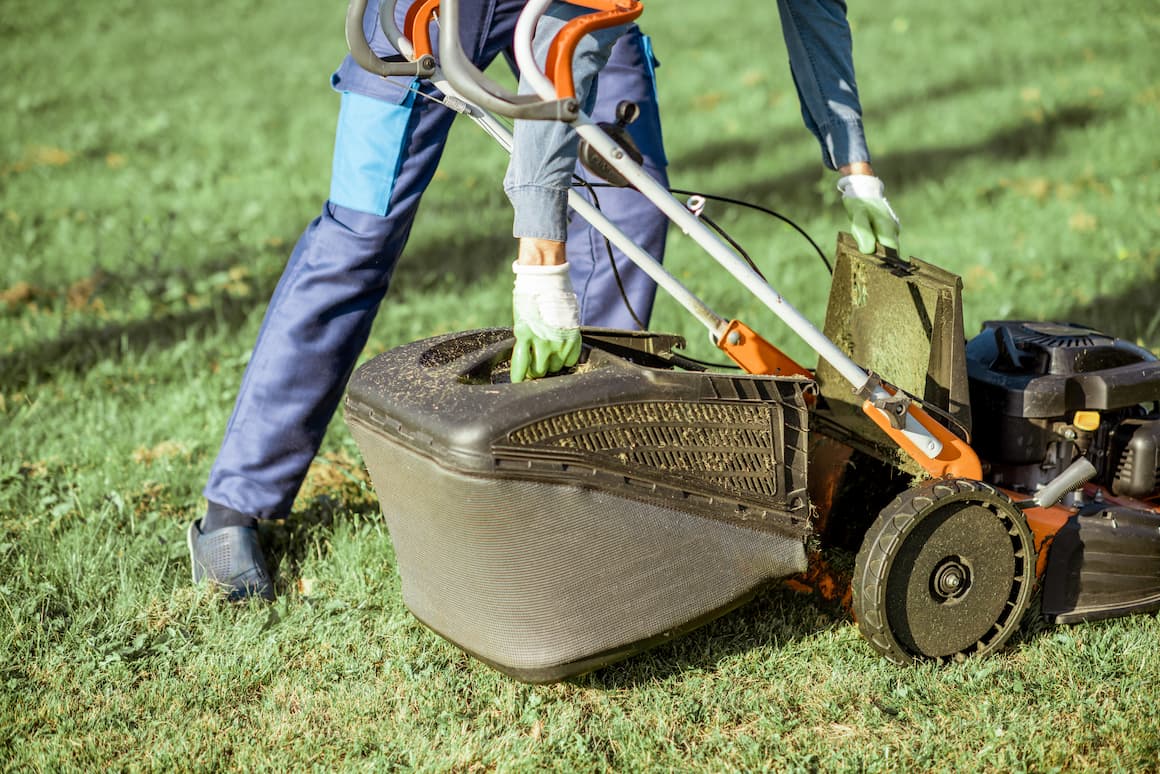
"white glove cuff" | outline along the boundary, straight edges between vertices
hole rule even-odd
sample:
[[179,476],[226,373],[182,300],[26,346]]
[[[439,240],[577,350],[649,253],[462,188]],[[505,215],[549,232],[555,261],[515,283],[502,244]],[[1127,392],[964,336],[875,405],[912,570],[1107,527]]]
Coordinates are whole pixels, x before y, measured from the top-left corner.
[[516,261],[511,265],[518,282],[522,278],[541,287],[547,287],[559,282],[566,282],[570,290],[570,279],[568,263],[552,265],[525,265]]
[[884,198],[884,182],[876,176],[860,174],[856,174],[841,177],[836,184],[844,198],[875,199]]
[[522,265],[515,261],[512,268],[515,274],[514,295],[518,316],[529,322],[536,317],[553,328],[563,330],[578,328],[580,323],[577,300],[573,289],[567,264],[551,265]]

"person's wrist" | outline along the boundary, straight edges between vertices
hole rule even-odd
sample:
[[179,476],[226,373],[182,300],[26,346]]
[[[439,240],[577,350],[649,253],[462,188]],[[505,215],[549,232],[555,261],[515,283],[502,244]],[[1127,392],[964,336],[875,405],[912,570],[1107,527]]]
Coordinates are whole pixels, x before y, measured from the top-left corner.
[[565,243],[553,240],[525,237],[521,237],[518,242],[517,257],[516,262],[522,266],[554,266],[566,263],[566,256]]
[[862,175],[875,176],[874,170],[869,162],[853,162],[853,163],[839,167],[838,171],[840,175],[844,176],[855,175]]

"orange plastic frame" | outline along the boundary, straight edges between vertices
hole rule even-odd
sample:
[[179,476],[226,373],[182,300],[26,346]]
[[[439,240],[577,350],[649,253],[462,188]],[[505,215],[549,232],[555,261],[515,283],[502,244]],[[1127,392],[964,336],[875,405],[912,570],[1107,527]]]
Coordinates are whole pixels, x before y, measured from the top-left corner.
[[628,23],[639,17],[643,11],[643,4],[636,0],[567,0],[573,4],[592,9],[598,13],[584,15],[568,21],[557,34],[550,45],[545,68],[546,74],[556,88],[557,97],[561,99],[571,99],[576,97],[572,68],[572,61],[577,47],[581,39],[591,32]]
[[813,373],[792,359],[740,321],[731,320],[716,345],[748,373],[755,374],[781,376],[805,376],[813,379]]
[[[598,12],[578,17],[566,23],[550,44],[546,67],[547,75],[556,87],[557,95],[562,99],[575,98],[575,87],[572,69],[572,62],[577,46],[584,36],[593,31],[628,23],[639,17],[643,11],[643,5],[637,0],[568,0],[573,4],[589,8]],[[429,25],[434,20],[439,9],[439,0],[419,0],[409,7],[404,22],[404,32],[413,45],[415,59],[433,54]]]
[[418,0],[409,7],[404,22],[403,32],[412,43],[415,59],[433,55],[429,25],[435,19],[439,6],[439,0]]
[[[918,405],[912,403],[908,407],[908,413],[943,445],[937,457],[932,458],[923,453],[901,430],[893,427],[888,418],[868,400],[862,404],[862,411],[932,477],[952,476],[982,481],[982,465],[976,453],[967,443],[936,421]],[[883,388],[893,395],[895,389],[884,383]]]

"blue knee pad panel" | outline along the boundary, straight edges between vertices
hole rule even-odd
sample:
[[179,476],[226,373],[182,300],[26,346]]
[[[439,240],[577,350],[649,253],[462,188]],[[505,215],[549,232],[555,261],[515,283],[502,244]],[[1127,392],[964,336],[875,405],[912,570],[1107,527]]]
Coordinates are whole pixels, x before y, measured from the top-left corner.
[[398,103],[388,102],[346,90],[343,94],[336,135],[329,200],[333,203],[355,210],[381,216],[385,215],[400,167],[412,112],[414,93],[410,91],[403,101]]

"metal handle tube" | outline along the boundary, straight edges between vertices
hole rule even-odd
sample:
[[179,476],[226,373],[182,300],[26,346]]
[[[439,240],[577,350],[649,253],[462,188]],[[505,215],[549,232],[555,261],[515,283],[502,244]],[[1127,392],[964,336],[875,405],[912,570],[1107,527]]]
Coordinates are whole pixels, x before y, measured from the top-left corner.
[[555,87],[536,61],[533,48],[533,42],[540,19],[554,0],[530,0],[518,17],[514,35],[514,53],[521,77],[530,84],[535,92],[542,98],[555,97],[556,93]]
[[[656,258],[641,248],[626,235],[596,207],[573,189],[568,192],[568,203],[573,210],[613,244],[672,298],[706,327],[715,338],[719,338],[728,324],[727,320],[719,315],[664,268]],[[455,85],[441,78],[438,69],[431,83],[445,95],[463,102],[463,114],[467,116],[498,142],[507,152],[511,152],[513,140],[510,130],[492,115],[467,101],[458,93]]]
[[380,0],[379,7],[379,22],[381,28],[388,39],[403,56],[410,60],[414,60],[414,49],[411,42],[395,23],[395,11],[398,0]]
[[[722,240],[673,197],[669,192],[629,158],[617,144],[582,112],[574,125],[581,136],[637,189],[664,212],[669,219],[703,248],[722,266],[793,330],[821,357],[829,363],[857,390],[865,388],[870,375],[840,349],[803,315],[766,282]],[[943,445],[911,415],[907,414],[905,427],[902,431],[922,453],[934,458],[942,451]],[[891,395],[878,385],[871,394],[871,400],[884,400]]]
[[[582,112],[573,123],[578,133],[638,190],[657,206],[684,233],[692,238],[719,263],[803,339],[818,355],[829,363],[857,390],[863,389],[869,381],[869,374],[850,358],[765,281],[722,240],[623,152],[621,148]],[[555,87],[539,67],[534,56],[532,41],[540,18],[553,0],[530,0],[517,21],[514,48],[521,75],[541,97],[548,99],[555,95]],[[942,450],[942,444],[908,412],[902,433],[924,454],[934,459]],[[878,385],[871,394],[871,400],[887,399],[890,394]]]
[[488,111],[518,119],[530,119],[572,121],[579,111],[578,102],[574,99],[556,100],[554,93],[546,98],[533,94],[519,95],[499,85],[483,74],[472,62],[462,47],[458,32],[459,28],[458,17],[459,11],[458,0],[442,0],[440,7],[442,12],[441,27],[443,32],[440,48],[440,65],[445,75],[467,99]]
[[652,256],[634,243],[596,207],[573,190],[569,192],[568,201],[571,208],[607,238],[679,304],[688,311],[709,330],[715,339],[720,338],[729,322],[719,315],[681,283]]
[[[370,47],[363,29],[363,18],[367,5],[367,0],[352,0],[348,6],[345,27],[345,34],[348,47],[352,57],[362,68],[381,77],[400,76],[425,76],[434,62],[386,61],[379,58]],[[384,0],[383,6],[390,2],[393,11],[395,0]],[[401,51],[407,59],[411,59],[410,53]]]

